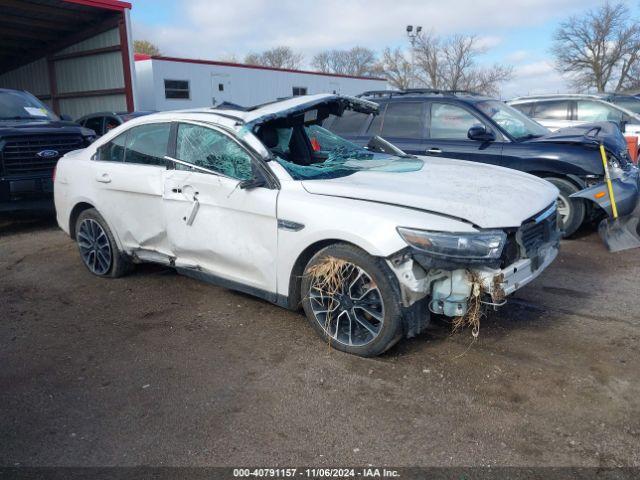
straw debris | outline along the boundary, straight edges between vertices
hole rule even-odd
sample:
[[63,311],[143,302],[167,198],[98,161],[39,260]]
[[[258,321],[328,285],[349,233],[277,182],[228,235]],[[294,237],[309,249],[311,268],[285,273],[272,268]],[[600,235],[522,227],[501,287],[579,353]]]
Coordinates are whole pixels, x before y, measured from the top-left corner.
[[329,256],[324,258],[318,263],[312,266],[307,270],[307,274],[311,279],[312,286],[317,293],[329,300],[327,307],[329,311],[327,313],[324,324],[324,328],[330,342],[330,325],[333,318],[333,310],[338,307],[338,300],[335,299],[336,295],[342,292],[344,279],[343,273],[347,262],[334,257]]
[[481,298],[483,291],[482,283],[479,277],[475,274],[471,272],[469,274],[472,285],[471,290],[471,294],[468,301],[467,311],[463,316],[455,317],[452,322],[452,334],[456,333],[470,326],[474,340],[479,337],[480,321],[485,313],[482,305]]

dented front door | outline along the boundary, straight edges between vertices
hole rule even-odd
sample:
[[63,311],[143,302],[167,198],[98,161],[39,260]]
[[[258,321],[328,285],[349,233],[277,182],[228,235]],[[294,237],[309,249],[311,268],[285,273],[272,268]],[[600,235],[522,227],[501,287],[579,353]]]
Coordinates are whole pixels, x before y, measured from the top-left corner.
[[175,169],[164,171],[163,207],[169,241],[172,247],[176,266],[201,272],[230,282],[234,282],[268,292],[276,292],[276,265],[277,233],[276,206],[277,191],[267,188],[241,189],[239,185],[241,180],[230,176],[235,170],[226,168],[229,157],[239,163],[244,159],[242,150],[238,150],[237,145],[225,143],[229,140],[216,131],[210,132],[205,127],[179,124],[177,135],[176,158],[199,167],[218,168],[221,173],[196,171],[177,164]]

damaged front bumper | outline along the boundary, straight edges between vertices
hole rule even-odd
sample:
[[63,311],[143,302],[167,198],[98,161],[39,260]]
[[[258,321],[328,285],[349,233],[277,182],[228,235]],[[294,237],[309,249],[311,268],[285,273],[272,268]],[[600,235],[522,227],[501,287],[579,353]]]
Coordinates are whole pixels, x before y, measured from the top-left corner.
[[[551,243],[541,247],[533,258],[521,258],[505,268],[491,268],[481,266],[451,270],[438,269],[427,272],[412,257],[405,257],[403,262],[388,260],[388,264],[398,278],[404,307],[409,307],[418,301],[428,297],[428,305],[431,312],[452,317],[463,316],[467,311],[470,297],[480,294],[482,302],[496,307],[505,304],[507,297],[533,280],[552,263],[558,253],[558,243]],[[474,288],[481,290],[474,293]]]
[[[640,195],[640,176],[638,168],[631,165],[628,169],[612,168],[611,170],[612,186],[619,216],[624,216],[630,214],[638,203]],[[582,198],[592,202],[604,210],[609,217],[613,216],[611,203],[607,188],[606,182],[601,182],[571,195],[571,198]]]

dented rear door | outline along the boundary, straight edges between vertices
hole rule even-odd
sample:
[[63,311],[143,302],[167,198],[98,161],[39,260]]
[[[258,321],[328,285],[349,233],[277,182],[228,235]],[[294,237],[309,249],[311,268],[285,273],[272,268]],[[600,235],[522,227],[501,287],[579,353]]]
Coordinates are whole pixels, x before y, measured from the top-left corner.
[[96,186],[97,208],[113,229],[128,253],[144,251],[161,253],[166,256],[169,252],[162,211],[163,175],[166,169],[166,163],[164,159],[169,141],[170,123],[155,123],[135,127],[116,137],[99,148],[94,163],[94,176],[91,180]]

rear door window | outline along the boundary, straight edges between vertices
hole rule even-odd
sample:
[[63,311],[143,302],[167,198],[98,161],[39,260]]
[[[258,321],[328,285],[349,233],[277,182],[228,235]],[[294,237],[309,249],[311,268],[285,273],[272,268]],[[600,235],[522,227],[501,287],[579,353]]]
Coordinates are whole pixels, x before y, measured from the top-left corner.
[[432,103],[431,108],[430,137],[432,139],[468,140],[468,132],[471,127],[475,125],[483,125],[483,122],[465,109],[455,105],[442,103]]
[[548,120],[569,120],[569,106],[570,102],[567,100],[553,100],[551,101],[536,102],[533,114],[533,118]]
[[606,121],[621,122],[624,113],[607,104],[599,102],[584,100],[579,100],[577,103],[577,120],[588,122]]
[[88,128],[92,130],[99,136],[103,135],[104,131],[103,124],[104,117],[101,116],[97,117],[93,117],[89,118],[84,121],[84,127]]
[[382,129],[380,135],[384,137],[395,137],[415,139],[420,139],[424,137],[425,123],[424,106],[424,102],[399,102],[388,104],[382,124]]
[[127,136],[125,158],[124,162],[138,164],[149,165],[166,166],[166,161],[163,157],[167,155],[167,149],[170,137],[171,123],[159,123],[143,125],[130,129]]
[[119,126],[120,122],[114,117],[110,116],[106,117],[105,118],[105,132],[107,132]]

